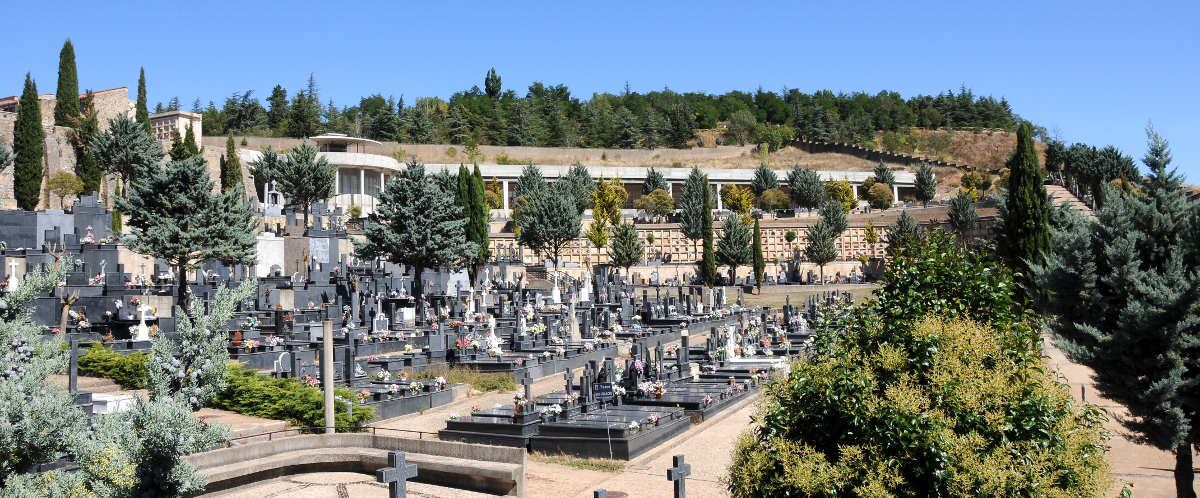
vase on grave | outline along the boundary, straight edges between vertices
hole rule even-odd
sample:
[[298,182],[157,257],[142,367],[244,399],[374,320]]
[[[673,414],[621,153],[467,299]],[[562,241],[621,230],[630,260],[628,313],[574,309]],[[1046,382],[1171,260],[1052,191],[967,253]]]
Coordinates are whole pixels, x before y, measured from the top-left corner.
[[230,347],[240,347],[243,342],[242,330],[236,330],[233,335],[230,341]]

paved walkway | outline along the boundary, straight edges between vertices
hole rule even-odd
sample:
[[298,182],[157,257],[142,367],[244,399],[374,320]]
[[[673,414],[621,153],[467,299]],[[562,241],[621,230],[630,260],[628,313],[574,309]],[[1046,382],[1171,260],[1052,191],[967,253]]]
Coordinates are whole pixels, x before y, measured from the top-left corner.
[[[388,497],[388,486],[376,482],[373,476],[350,472],[321,472],[286,476],[259,482],[222,492],[206,494],[201,496],[228,498],[305,498]],[[409,482],[407,486],[407,496],[414,498],[478,498],[495,496],[416,482]]]

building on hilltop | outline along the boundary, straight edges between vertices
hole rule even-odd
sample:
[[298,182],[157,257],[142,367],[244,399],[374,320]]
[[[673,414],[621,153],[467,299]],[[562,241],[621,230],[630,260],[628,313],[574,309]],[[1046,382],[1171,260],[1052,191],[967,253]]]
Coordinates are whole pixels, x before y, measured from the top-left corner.
[[[359,206],[365,215],[374,211],[378,193],[391,177],[404,169],[404,163],[390,156],[364,152],[369,145],[380,145],[376,141],[339,134],[329,133],[309,138],[317,146],[318,150],[337,170],[334,197],[328,200],[330,209],[339,208],[346,212],[353,206]],[[630,197],[625,208],[631,208],[641,195],[642,184],[650,168],[590,165],[585,165],[593,178],[620,178]],[[500,184],[503,204],[498,214],[502,218],[508,213],[515,200],[515,184],[525,166],[519,165],[480,164],[481,174],[486,182],[496,181]],[[754,175],[754,168],[701,168],[718,191],[725,185],[750,185]],[[874,175],[871,171],[819,171],[824,180],[845,180],[851,184],[856,198],[863,195],[861,184]],[[691,169],[684,167],[657,167],[668,183],[672,195],[678,198]],[[915,196],[915,174],[911,172],[895,171],[896,183],[893,187],[894,198],[901,199]],[[572,165],[549,165],[537,164],[547,181],[553,182],[567,175]],[[443,164],[424,164],[428,174],[445,170],[457,174],[459,163]],[[248,164],[262,156],[259,151],[238,149],[242,164]],[[784,184],[789,170],[780,169],[775,172]],[[275,193],[260,192],[261,199],[276,198]],[[724,209],[722,198],[717,195],[717,209]]]
[[[106,130],[108,126],[108,121],[119,115],[134,116],[136,104],[128,98],[128,87],[117,87],[109,89],[92,92],[93,104],[96,110],[101,130]],[[41,110],[42,124],[45,129],[54,126],[54,112],[56,104],[56,95],[52,93],[38,95]],[[0,97],[0,112],[16,113],[20,96]],[[87,93],[83,93],[79,95],[81,99],[86,97]]]
[[150,116],[151,130],[156,139],[163,143],[164,148],[168,151],[176,132],[180,138],[185,135],[188,125],[192,127],[195,138],[198,144],[202,136],[202,114],[176,110],[154,114]]

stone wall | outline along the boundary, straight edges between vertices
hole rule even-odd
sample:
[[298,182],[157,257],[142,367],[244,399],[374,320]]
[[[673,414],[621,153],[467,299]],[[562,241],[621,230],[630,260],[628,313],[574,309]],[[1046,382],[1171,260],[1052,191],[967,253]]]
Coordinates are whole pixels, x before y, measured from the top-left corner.
[[[69,139],[70,128],[51,126],[42,128],[45,136],[44,167],[42,190],[42,198],[38,208],[60,208],[60,200],[55,196],[52,200],[46,184],[50,176],[60,171],[67,171],[74,172],[75,166],[75,153]],[[0,173],[0,208],[7,209],[17,208],[13,190],[13,167],[9,167]],[[16,117],[16,113],[0,112],[0,141],[11,150]],[[53,117],[51,113],[51,122]]]

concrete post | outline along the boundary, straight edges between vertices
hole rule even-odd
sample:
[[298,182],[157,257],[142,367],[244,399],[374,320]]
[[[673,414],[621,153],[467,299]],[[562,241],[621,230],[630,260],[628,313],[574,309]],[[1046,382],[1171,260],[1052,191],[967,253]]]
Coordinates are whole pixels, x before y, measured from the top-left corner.
[[324,395],[324,417],[325,433],[334,433],[335,420],[334,407],[334,370],[333,366],[334,360],[333,349],[333,321],[326,319],[323,324],[324,328],[322,340],[323,344],[321,370]]
[[509,210],[509,180],[502,180],[502,206],[504,210]]

